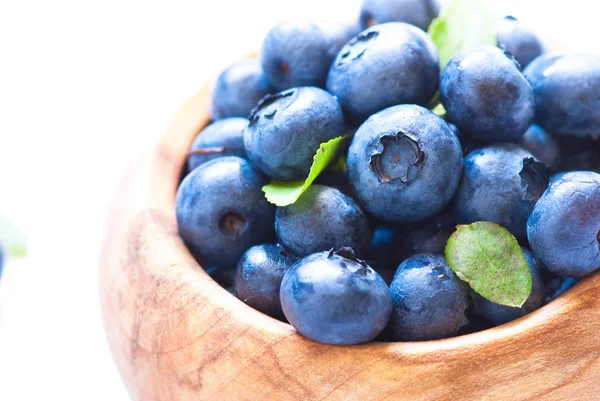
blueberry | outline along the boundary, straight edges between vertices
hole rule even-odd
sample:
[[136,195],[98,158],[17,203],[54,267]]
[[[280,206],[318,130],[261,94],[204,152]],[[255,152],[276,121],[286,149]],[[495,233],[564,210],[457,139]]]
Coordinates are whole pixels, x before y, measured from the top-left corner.
[[359,129],[355,135],[350,146],[347,159],[349,177],[358,201],[369,212],[384,221],[396,223],[406,223],[420,221],[441,211],[451,199],[457,189],[461,174],[463,157],[460,143],[446,122],[425,108],[414,105],[399,105],[382,111],[369,118]]
[[573,278],[556,275],[548,283],[546,286],[547,289],[545,301],[546,303],[550,302],[554,300],[565,293],[579,282],[582,278]]
[[178,189],[176,199],[176,213],[180,235],[195,256],[205,261],[209,265],[213,264],[227,268],[233,268],[247,249],[252,245],[269,242],[274,239],[274,207],[267,202],[261,188],[268,181],[244,159],[232,156],[212,160],[195,169],[183,180]]
[[443,256],[431,254],[418,254],[407,259],[400,265],[390,286],[390,292],[394,306],[390,323],[396,340],[403,341],[419,341],[440,339],[454,335],[465,320],[464,313],[467,306],[468,290],[467,286],[456,277],[447,264]]
[[516,62],[499,49],[491,46],[483,46],[457,53],[450,60],[441,75],[440,96],[448,117],[460,130],[478,142],[517,141],[522,136],[533,121],[534,113],[534,101],[533,90],[521,72]]
[[457,137],[462,144],[462,139],[461,134],[456,125],[452,124],[452,123],[447,121],[448,124],[452,131]]
[[370,267],[365,262],[355,258],[351,250],[343,249],[336,252],[331,251],[313,254],[294,264],[285,274],[281,285],[280,296],[283,311],[287,319],[298,332],[309,338],[323,343],[345,345],[364,343],[372,340],[382,332],[388,323],[392,308],[391,298],[385,281]]
[[463,150],[463,154],[465,155],[476,149],[483,147],[484,145],[480,143],[474,141],[464,133],[459,131],[457,127],[453,123],[448,122],[448,124],[452,130],[459,140],[461,144]]
[[542,128],[536,124],[532,124],[522,137],[520,143],[523,148],[529,151],[538,159],[554,169],[559,169],[561,162],[561,155],[559,145],[555,138],[550,135]]
[[233,286],[234,282],[235,270],[230,268],[225,268],[220,266],[212,265],[213,266],[203,267],[203,270],[215,281],[224,288],[228,288]]
[[279,295],[280,287],[284,274],[297,259],[291,254],[278,245],[274,244],[255,245],[244,253],[237,267],[235,279],[235,290],[238,298],[250,306],[274,318],[283,318]]
[[373,267],[384,279],[388,284],[391,283],[397,267],[403,256],[402,251],[402,247],[404,238],[401,231],[391,226],[385,225],[379,225],[373,231],[371,242],[366,252],[366,259],[371,267]]
[[515,144],[506,143],[493,145],[474,151],[467,155],[465,159],[463,176],[454,201],[454,209],[457,222],[461,224],[468,224],[479,221],[492,221],[505,227],[515,236],[519,238],[525,238],[527,221],[536,203],[547,187],[549,178],[549,170],[543,163],[537,162],[531,154]]
[[561,171],[573,171],[588,170],[596,172],[600,172],[600,143],[589,138],[569,136],[556,136],[555,138],[561,151],[562,158]]
[[388,107],[400,104],[416,104],[425,105],[430,101],[438,89],[439,77],[439,57],[434,44],[424,32],[413,26],[402,23],[389,23],[369,28],[352,39],[340,52],[331,66],[327,81],[327,90],[337,97],[349,122],[360,124],[371,115]]
[[251,115],[249,124],[244,132],[244,143],[248,157],[254,166],[271,177],[282,180],[292,180],[305,179],[308,175],[315,154],[322,142],[344,135],[345,126],[342,111],[336,99],[322,89],[311,87],[302,87],[287,90],[278,94],[265,96]]
[[536,259],[541,261],[551,272],[570,277],[583,277],[600,269],[600,174],[584,171],[564,174],[550,186],[537,203],[527,223],[527,232],[530,245]]
[[457,333],[456,332],[457,336],[474,333],[494,327],[491,323],[484,318],[479,315],[475,314],[475,307],[471,296],[469,296],[466,310],[465,311],[465,320],[463,326],[462,324]]
[[[362,30],[358,24],[348,24],[335,21],[318,21],[317,23],[326,36],[330,39],[329,54],[330,59],[329,64],[330,66],[331,64],[341,49],[355,36],[359,34]],[[325,78],[329,70],[328,67]]]
[[535,60],[525,69],[524,74],[531,84],[535,95],[535,121],[545,129],[554,134],[583,136],[588,135],[600,136],[600,54],[547,54],[539,57]]
[[275,222],[275,228],[279,242],[284,248],[301,257],[317,252],[345,247],[350,247],[359,255],[368,247],[371,235],[366,217],[360,208],[353,200],[336,189],[319,185],[313,185],[292,205],[277,208]]
[[364,30],[374,25],[389,22],[403,22],[414,25],[426,31],[433,19],[437,17],[440,11],[440,3],[436,0],[364,0],[362,6],[360,16],[360,24]]
[[347,41],[351,39],[354,32],[352,27],[340,23],[330,22],[315,22],[304,20],[288,20],[277,25],[271,29],[264,40],[261,55],[261,63],[270,84],[278,91],[300,86],[311,86],[324,87],[330,66],[337,53]]
[[500,21],[496,28],[497,32],[498,46],[502,49],[513,55],[523,69],[533,60],[544,52],[542,44],[535,34],[515,18],[510,15]]
[[487,320],[479,316],[476,316],[472,318],[467,318],[467,323],[461,326],[456,334],[458,336],[460,336],[474,333],[489,329],[493,327]]
[[272,91],[267,81],[260,64],[257,59],[245,59],[230,66],[220,74],[213,89],[212,104],[212,111],[213,119],[217,120],[232,117],[242,117],[247,118],[260,99],[261,99]]
[[472,292],[473,300],[475,304],[476,313],[484,317],[491,323],[497,326],[498,325],[504,324],[524,316],[540,308],[544,303],[546,292],[546,288],[541,276],[540,269],[533,257],[531,253],[528,249],[522,248],[532,276],[532,289],[530,294],[525,303],[520,307],[511,307],[498,304],[490,301],[476,293]]
[[404,236],[404,240],[402,244],[404,254],[408,257],[417,254],[423,253],[444,254],[446,244],[448,239],[455,230],[456,226],[456,221],[451,210],[446,210],[436,215],[418,223],[409,224],[403,227]]
[[329,170],[322,173],[315,181],[316,184],[327,186],[335,188],[345,194],[345,195],[352,196],[352,191],[350,183],[347,175],[344,171],[335,170],[337,171]]
[[245,158],[246,154],[243,141],[243,132],[248,124],[248,120],[244,118],[226,118],[215,122],[209,125],[200,132],[196,137],[190,149],[190,155],[188,158],[188,167],[189,171],[208,161],[225,156],[237,156]]

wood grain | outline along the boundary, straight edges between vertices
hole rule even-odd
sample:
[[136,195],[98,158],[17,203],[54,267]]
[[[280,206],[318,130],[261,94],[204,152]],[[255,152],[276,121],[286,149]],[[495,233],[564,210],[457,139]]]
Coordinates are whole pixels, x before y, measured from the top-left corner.
[[270,318],[243,304],[215,283],[194,260],[176,233],[175,192],[187,151],[195,135],[209,120],[208,105],[210,97],[208,87],[199,91],[177,115],[156,149],[139,163],[122,184],[106,226],[100,265],[100,290],[105,328],[117,366],[133,399],[147,401],[245,400],[534,400],[600,400],[600,275],[588,278],[562,297],[523,319],[491,330],[446,340],[414,343],[380,343],[343,347],[318,344],[296,334],[291,326]]

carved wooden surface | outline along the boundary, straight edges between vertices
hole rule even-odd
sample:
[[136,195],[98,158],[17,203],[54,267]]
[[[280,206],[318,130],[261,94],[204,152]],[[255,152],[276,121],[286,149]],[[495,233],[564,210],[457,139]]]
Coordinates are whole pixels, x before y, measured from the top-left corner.
[[470,335],[438,341],[414,343],[380,343],[343,347],[318,344],[296,334],[291,326],[272,319],[250,308],[225,291],[200,268],[177,235],[175,216],[175,192],[186,153],[195,135],[209,120],[208,103],[210,98],[208,88],[203,88],[177,115],[156,150],[137,165],[123,183],[107,222],[100,264],[100,290],[105,328],[115,361],[133,399],[147,401],[248,400],[539,400],[600,400],[600,274],[585,280],[564,296],[523,319],[501,327]]

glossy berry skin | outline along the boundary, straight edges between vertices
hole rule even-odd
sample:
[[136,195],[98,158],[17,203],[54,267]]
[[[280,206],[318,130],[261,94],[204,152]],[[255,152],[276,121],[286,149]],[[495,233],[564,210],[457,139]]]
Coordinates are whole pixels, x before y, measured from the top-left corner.
[[261,52],[261,63],[269,84],[278,91],[300,86],[311,86],[324,87],[330,65],[339,51],[354,34],[355,30],[350,26],[334,22],[316,22],[305,20],[296,19],[282,22],[271,29],[265,38]]
[[526,238],[526,229],[527,221],[536,203],[547,187],[549,178],[549,170],[543,163],[537,162],[531,154],[517,145],[507,143],[493,145],[473,151],[465,157],[463,176],[454,201],[454,211],[458,224],[468,224],[479,221],[491,221],[501,225],[507,229],[515,236],[522,239]]
[[559,145],[555,138],[553,137],[537,124],[532,124],[520,140],[520,145],[525,149],[532,153],[535,158],[556,170],[561,166],[561,153]]
[[442,72],[440,84],[440,98],[447,112],[447,117],[457,126],[460,131],[476,141],[484,143],[500,141],[518,141],[533,121],[534,113],[534,103],[533,90],[521,72],[517,63],[496,47],[484,46],[459,52],[452,57]]
[[424,105],[431,100],[438,88],[439,78],[439,56],[431,39],[421,30],[411,25],[395,22],[375,26],[362,32],[351,40],[340,52],[331,66],[327,81],[327,90],[335,96],[341,104],[348,122],[359,125],[371,115],[388,107],[400,104],[417,104]]
[[252,110],[261,99],[272,91],[267,81],[260,63],[257,59],[245,59],[232,65],[223,71],[219,76],[213,89],[212,104],[212,115],[214,120],[233,117],[240,117],[247,118]]
[[525,69],[524,74],[531,84],[535,95],[535,122],[553,134],[577,136],[600,135],[600,104],[597,97],[600,92],[600,54],[575,54],[562,55],[556,54],[547,54],[539,57],[535,60]]
[[447,264],[443,256],[431,254],[418,254],[407,259],[400,265],[390,286],[390,292],[394,306],[390,323],[394,337],[398,341],[418,341],[433,340],[453,336],[465,319],[464,313],[467,306],[468,291],[467,286],[456,277]]
[[482,316],[491,323],[497,326],[498,325],[504,324],[524,316],[540,308],[544,303],[546,295],[546,287],[543,281],[539,266],[538,266],[531,253],[528,249],[522,248],[532,276],[532,289],[530,295],[521,307],[511,307],[498,304],[490,301],[476,293],[472,291],[472,295],[475,306],[476,313]]
[[496,27],[498,43],[498,47],[511,54],[519,63],[523,69],[532,61],[537,57],[541,55],[544,51],[542,44],[536,35],[515,18],[511,16],[507,16],[498,23]]
[[433,19],[437,17],[440,11],[440,3],[436,0],[364,0],[362,6],[360,16],[360,23],[362,28],[366,29],[374,25],[390,22],[402,22],[414,25],[426,31]]
[[307,178],[315,154],[322,142],[344,135],[344,119],[341,108],[336,99],[322,89],[311,87],[291,88],[275,95],[269,95],[262,100],[250,116],[250,122],[244,132],[244,144],[248,157],[252,164],[265,174],[271,177],[282,180],[298,180]]
[[228,118],[216,121],[204,128],[196,137],[190,149],[190,154],[188,158],[188,169],[190,171],[202,164],[213,159],[226,156],[237,156],[245,158],[246,154],[243,141],[243,133],[249,122],[246,118]]
[[280,286],[285,272],[297,261],[296,257],[276,244],[263,244],[254,246],[245,252],[237,266],[235,281],[235,291],[238,298],[248,305],[274,318],[283,318],[279,295]]
[[283,311],[290,324],[301,334],[313,340],[326,344],[345,345],[364,343],[372,340],[383,331],[389,320],[392,308],[392,301],[385,281],[370,267],[364,262],[355,258],[351,250],[345,250],[316,253],[305,258],[296,263],[286,272],[281,285],[280,296]]
[[318,252],[345,247],[350,247],[359,255],[365,251],[371,239],[371,235],[367,218],[358,205],[351,198],[334,188],[318,185],[312,185],[294,204],[283,207],[278,207],[276,213],[275,228],[279,242],[283,247],[298,256],[303,257]]
[[600,174],[581,171],[568,173],[555,180],[537,203],[528,221],[527,232],[530,245],[536,259],[541,261],[545,267],[553,273],[571,277],[584,277],[600,269]]
[[210,161],[193,170],[181,183],[178,189],[176,199],[176,212],[179,234],[195,256],[205,261],[207,265],[215,264],[224,268],[233,268],[247,249],[256,244],[270,242],[274,239],[274,208],[265,198],[261,187],[267,183],[266,178],[250,165],[247,160],[232,155]]
[[460,181],[463,157],[460,143],[446,122],[427,109],[414,105],[399,105],[382,111],[372,116],[359,128],[352,141],[347,155],[348,174],[357,200],[367,211],[383,221],[394,223],[406,223],[420,221],[441,211],[454,195]]

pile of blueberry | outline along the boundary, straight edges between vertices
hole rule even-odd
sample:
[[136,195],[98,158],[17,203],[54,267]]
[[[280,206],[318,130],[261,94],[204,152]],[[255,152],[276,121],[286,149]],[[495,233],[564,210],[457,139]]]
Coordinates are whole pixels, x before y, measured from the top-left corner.
[[[188,173],[179,186],[176,203],[180,236],[208,273],[245,303],[266,314],[288,322],[305,337],[328,344],[357,344],[373,340],[410,341],[439,339],[503,324],[536,310],[600,268],[600,174],[600,96],[600,54],[543,54],[543,47],[534,34],[511,16],[498,22],[498,46],[481,46],[458,51],[442,70],[438,50],[425,30],[440,11],[436,0],[365,0],[358,25],[292,20],[274,26],[265,39],[258,59],[247,59],[230,66],[216,79],[212,107],[213,122],[194,139],[188,160]],[[455,275],[444,258],[445,244],[457,225],[479,221],[494,221],[509,230],[523,248],[533,280],[532,293],[522,307],[505,307],[481,297]],[[349,137],[340,163],[332,163],[293,204],[277,207],[267,200],[262,188],[271,181],[305,180],[321,144],[344,135]],[[440,101],[445,111],[443,118],[431,111]]]

